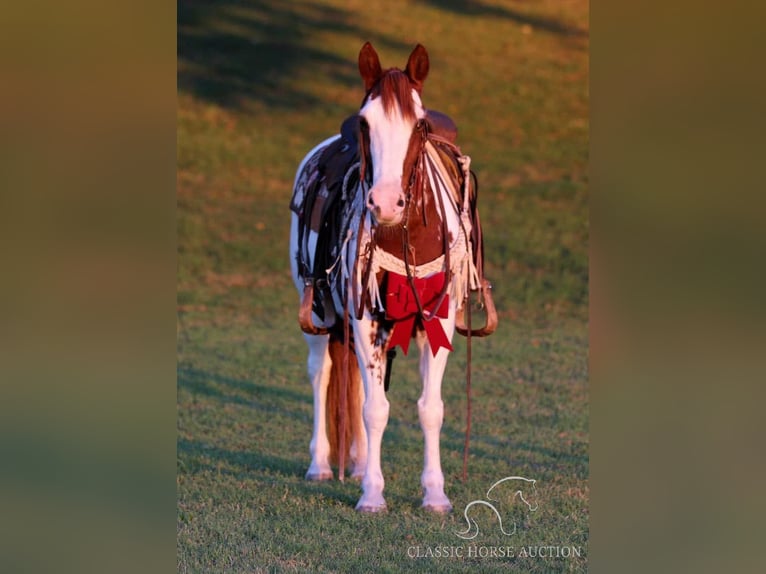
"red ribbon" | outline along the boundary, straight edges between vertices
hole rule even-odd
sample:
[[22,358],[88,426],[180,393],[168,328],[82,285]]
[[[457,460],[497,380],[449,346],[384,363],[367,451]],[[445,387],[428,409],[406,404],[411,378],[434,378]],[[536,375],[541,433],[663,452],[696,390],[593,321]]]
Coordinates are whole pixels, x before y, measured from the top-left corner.
[[[426,316],[421,318],[413,290],[407,277],[389,272],[388,277],[386,300],[386,319],[396,321],[388,342],[388,348],[392,349],[399,345],[406,356],[417,319],[425,330],[433,355],[436,356],[439,348],[443,347],[451,351],[453,348],[438,318],[447,318],[449,310],[449,294],[445,295],[438,309],[435,309],[445,281],[445,273],[441,272],[422,279],[414,278],[413,283]],[[427,320],[427,318],[436,315],[433,319]]]

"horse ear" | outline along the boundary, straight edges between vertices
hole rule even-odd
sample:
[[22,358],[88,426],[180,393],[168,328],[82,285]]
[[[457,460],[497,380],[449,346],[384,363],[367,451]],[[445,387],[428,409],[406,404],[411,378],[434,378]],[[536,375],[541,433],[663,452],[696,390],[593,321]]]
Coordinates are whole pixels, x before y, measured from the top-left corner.
[[366,42],[360,50],[358,61],[359,72],[364,82],[365,90],[368,91],[375,85],[382,75],[382,70],[378,54],[369,42]]
[[405,72],[412,82],[416,90],[420,93],[424,82],[429,72],[429,59],[427,51],[421,44],[417,44],[413,51],[410,55],[406,67]]

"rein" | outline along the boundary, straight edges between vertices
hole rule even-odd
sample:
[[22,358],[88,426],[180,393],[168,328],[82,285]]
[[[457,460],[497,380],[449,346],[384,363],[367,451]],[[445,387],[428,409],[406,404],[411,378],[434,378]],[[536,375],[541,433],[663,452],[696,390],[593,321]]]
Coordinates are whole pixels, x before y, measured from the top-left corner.
[[[424,173],[427,169],[425,164],[426,160],[425,143],[429,135],[424,120],[419,120],[415,128],[420,134],[420,147],[414,168],[411,173],[405,200],[406,201],[402,237],[403,258],[407,279],[421,319],[425,321],[431,321],[437,316],[425,310],[415,285],[414,277],[412,273],[409,261],[410,245],[409,230],[408,226],[413,195],[413,190],[416,182],[420,181],[420,198],[423,205],[427,179]],[[441,220],[444,262],[445,279],[434,309],[440,308],[446,296],[451,282],[450,251],[447,221],[447,215],[441,193],[432,190],[437,199]],[[425,208],[423,208],[423,216],[425,219]]]

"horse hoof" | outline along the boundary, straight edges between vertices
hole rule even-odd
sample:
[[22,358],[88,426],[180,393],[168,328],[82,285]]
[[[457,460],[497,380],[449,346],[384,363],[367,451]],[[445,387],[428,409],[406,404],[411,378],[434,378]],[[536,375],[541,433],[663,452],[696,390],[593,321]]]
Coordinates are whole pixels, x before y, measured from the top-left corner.
[[448,503],[446,504],[437,505],[433,504],[425,504],[421,507],[428,512],[439,514],[446,514],[451,513],[453,509],[451,504]]
[[330,470],[317,473],[307,472],[305,479],[309,481],[328,481],[333,479],[333,474]]
[[383,505],[379,506],[364,505],[356,507],[356,510],[361,513],[383,513],[387,512],[387,507],[385,503]]

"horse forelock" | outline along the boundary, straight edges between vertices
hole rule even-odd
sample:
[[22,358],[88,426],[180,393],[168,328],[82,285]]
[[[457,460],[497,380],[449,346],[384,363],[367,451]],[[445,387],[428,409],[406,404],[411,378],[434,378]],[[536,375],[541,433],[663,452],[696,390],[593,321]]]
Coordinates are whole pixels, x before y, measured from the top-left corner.
[[405,120],[413,121],[417,121],[417,113],[413,96],[413,91],[414,87],[408,76],[403,72],[397,68],[391,68],[382,74],[378,82],[370,91],[369,98],[373,99],[379,97],[382,99],[382,104],[385,114],[389,117],[398,111]]

